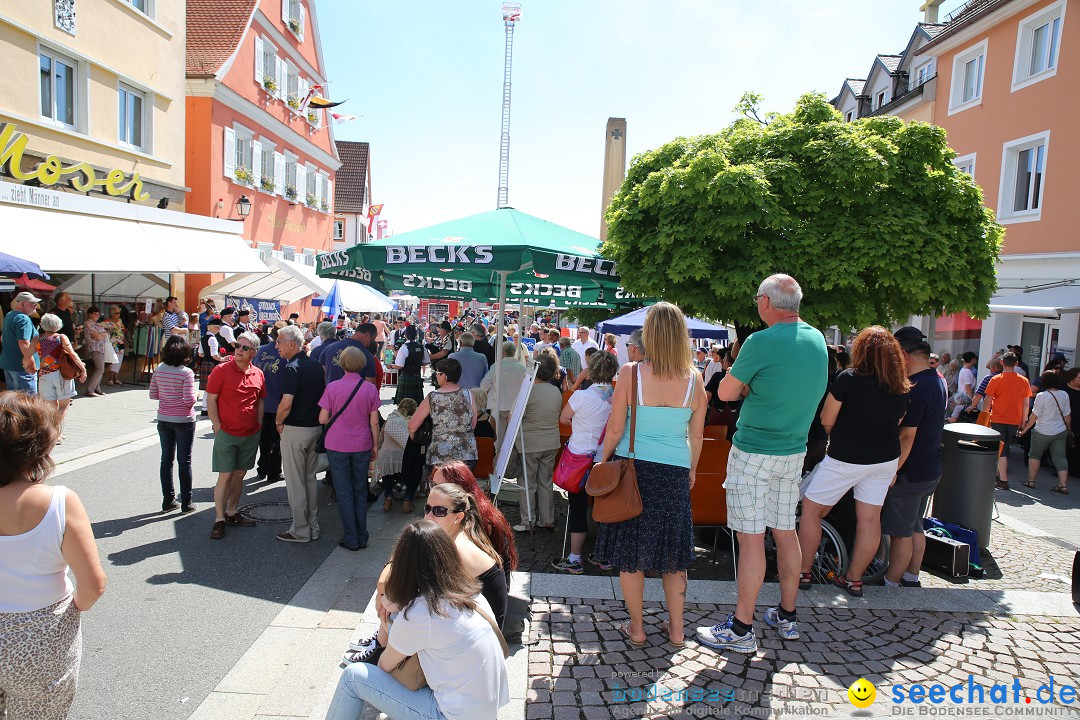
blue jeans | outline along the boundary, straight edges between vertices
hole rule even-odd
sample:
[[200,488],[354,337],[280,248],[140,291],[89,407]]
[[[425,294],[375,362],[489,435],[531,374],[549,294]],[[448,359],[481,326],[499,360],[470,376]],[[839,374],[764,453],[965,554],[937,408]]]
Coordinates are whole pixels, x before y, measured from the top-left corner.
[[175,456],[178,466],[181,504],[186,506],[191,504],[192,484],[192,451],[195,422],[185,422],[181,423],[158,421],[158,434],[161,447],[160,480],[164,503],[172,502],[175,498],[172,469]]
[[349,664],[342,673],[325,720],[357,720],[363,714],[366,701],[394,720],[446,720],[438,707],[430,686],[413,691],[408,690],[388,673],[373,665],[361,662]]
[[37,395],[37,373],[27,373],[23,371],[15,371],[5,370],[5,380],[7,389],[13,391],[20,391],[32,395]]
[[333,485],[343,525],[343,541],[350,548],[365,547],[368,541],[368,533],[366,529],[366,521],[368,486],[368,473],[371,451],[353,452],[341,452],[327,449],[327,453]]

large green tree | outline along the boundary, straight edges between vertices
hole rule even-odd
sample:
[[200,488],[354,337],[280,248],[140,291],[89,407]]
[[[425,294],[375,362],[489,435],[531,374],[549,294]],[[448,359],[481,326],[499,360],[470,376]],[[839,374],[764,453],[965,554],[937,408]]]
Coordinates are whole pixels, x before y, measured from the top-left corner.
[[747,94],[738,108],[744,115],[719,134],[677,139],[634,158],[626,179],[607,210],[608,234],[602,253],[617,262],[623,285],[634,294],[671,300],[695,315],[751,326],[759,322],[752,298],[761,279],[780,271],[794,276],[804,289],[803,318],[820,327],[858,328],[873,323],[903,322],[910,316],[964,311],[985,318],[995,285],[995,265],[1003,232],[971,177],[955,168],[943,129],[923,123],[905,123],[893,116],[873,117],[846,124],[821,94],[804,95],[790,114],[757,115],[758,96]]

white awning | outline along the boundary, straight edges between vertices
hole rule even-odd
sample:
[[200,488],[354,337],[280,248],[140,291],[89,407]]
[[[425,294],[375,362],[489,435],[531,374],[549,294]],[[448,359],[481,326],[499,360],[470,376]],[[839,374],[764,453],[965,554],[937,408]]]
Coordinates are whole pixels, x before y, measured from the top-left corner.
[[281,301],[287,303],[292,303],[315,294],[322,294],[329,290],[330,283],[317,278],[313,272],[305,273],[301,264],[276,258],[269,258],[263,266],[263,272],[255,274],[246,273],[230,276],[205,288],[202,292],[203,297],[221,298],[227,295]]
[[[316,274],[314,267],[292,261],[271,257],[266,262],[263,274],[237,274],[209,286],[202,291],[203,297],[214,297],[220,299],[227,295],[280,301],[291,303],[313,295],[325,296],[333,286],[334,279],[319,278]],[[393,308],[393,302],[375,289],[354,282],[340,281],[342,308],[349,312],[390,312]]]
[[1080,285],[1064,285],[1060,286],[1006,295],[999,295],[991,298],[989,309],[993,313],[1052,318],[1059,318],[1062,313],[1080,313]]
[[[0,251],[22,256],[29,255],[46,271],[60,273],[154,273],[267,272],[258,255],[238,233],[136,220],[12,205],[0,205],[0,226],[5,230],[0,236]],[[184,213],[174,213],[178,222],[185,218]]]

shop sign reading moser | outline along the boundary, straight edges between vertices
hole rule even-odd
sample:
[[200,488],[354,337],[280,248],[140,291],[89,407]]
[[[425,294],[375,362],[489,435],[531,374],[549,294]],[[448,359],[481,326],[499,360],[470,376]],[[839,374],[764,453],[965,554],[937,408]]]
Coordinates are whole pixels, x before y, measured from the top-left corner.
[[[5,171],[19,181],[36,180],[45,186],[56,185],[66,178],[71,188],[80,192],[88,192],[100,187],[103,192],[112,196],[126,196],[138,201],[150,200],[150,195],[144,191],[141,177],[136,172],[129,176],[119,169],[109,170],[104,177],[99,178],[96,171],[89,163],[83,162],[65,166],[58,157],[50,155],[28,172],[22,170],[23,156],[28,143],[28,137],[17,130],[16,125],[4,122],[0,127],[0,171]],[[37,204],[31,194],[24,204]],[[51,205],[38,204],[43,208]],[[20,200],[13,198],[16,203]]]

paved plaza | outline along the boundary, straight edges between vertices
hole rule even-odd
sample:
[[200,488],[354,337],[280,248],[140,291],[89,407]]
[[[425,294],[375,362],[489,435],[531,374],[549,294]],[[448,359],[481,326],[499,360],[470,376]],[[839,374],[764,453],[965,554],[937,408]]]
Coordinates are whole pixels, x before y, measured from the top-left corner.
[[[955,580],[924,572],[922,589],[867,588],[861,600],[822,585],[800,595],[800,640],[784,642],[760,621],[765,607],[778,597],[771,564],[757,614],[760,650],[754,655],[718,654],[693,642],[693,627],[719,622],[732,610],[736,594],[730,543],[721,535],[716,554],[703,537],[689,578],[686,647],[668,645],[659,624],[666,617],[658,578],[646,580],[646,647],[629,647],[616,628],[626,617],[617,575],[590,567],[584,576],[555,575],[549,565],[562,552],[563,530],[517,535],[522,567],[513,577],[511,616],[526,623],[509,661],[512,700],[500,718],[763,717],[882,717],[928,706],[892,703],[893,686],[961,684],[970,677],[987,688],[1018,681],[1019,705],[984,706],[994,715],[1022,706],[1069,716],[1070,706],[1041,706],[1033,696],[1052,674],[1059,684],[1080,681],[1080,617],[1068,594],[1080,499],[1025,489],[997,494],[998,508],[982,578]],[[55,481],[79,491],[90,512],[111,587],[99,605],[83,619],[85,651],[80,688],[72,716],[81,720],[162,718],[224,720],[323,718],[341,670],[338,663],[348,642],[373,630],[376,622],[372,600],[376,577],[400,528],[415,515],[369,512],[370,547],[356,554],[335,546],[340,523],[327,487],[320,498],[323,539],[303,546],[273,541],[287,512],[284,484],[248,480],[244,511],[259,520],[257,528],[232,530],[221,543],[209,540],[213,476],[209,471],[209,424],[199,422],[195,447],[195,515],[160,515],[154,406],[141,388],[128,387],[103,398],[76,400],[70,414]],[[877,698],[868,710],[856,710],[848,700],[847,687],[861,676],[877,686]],[[515,483],[507,483],[499,501],[512,523],[517,520]],[[559,496],[556,521],[565,523],[565,501]],[[944,703],[938,709],[972,711]],[[1050,485],[1045,470],[1039,484]]]

